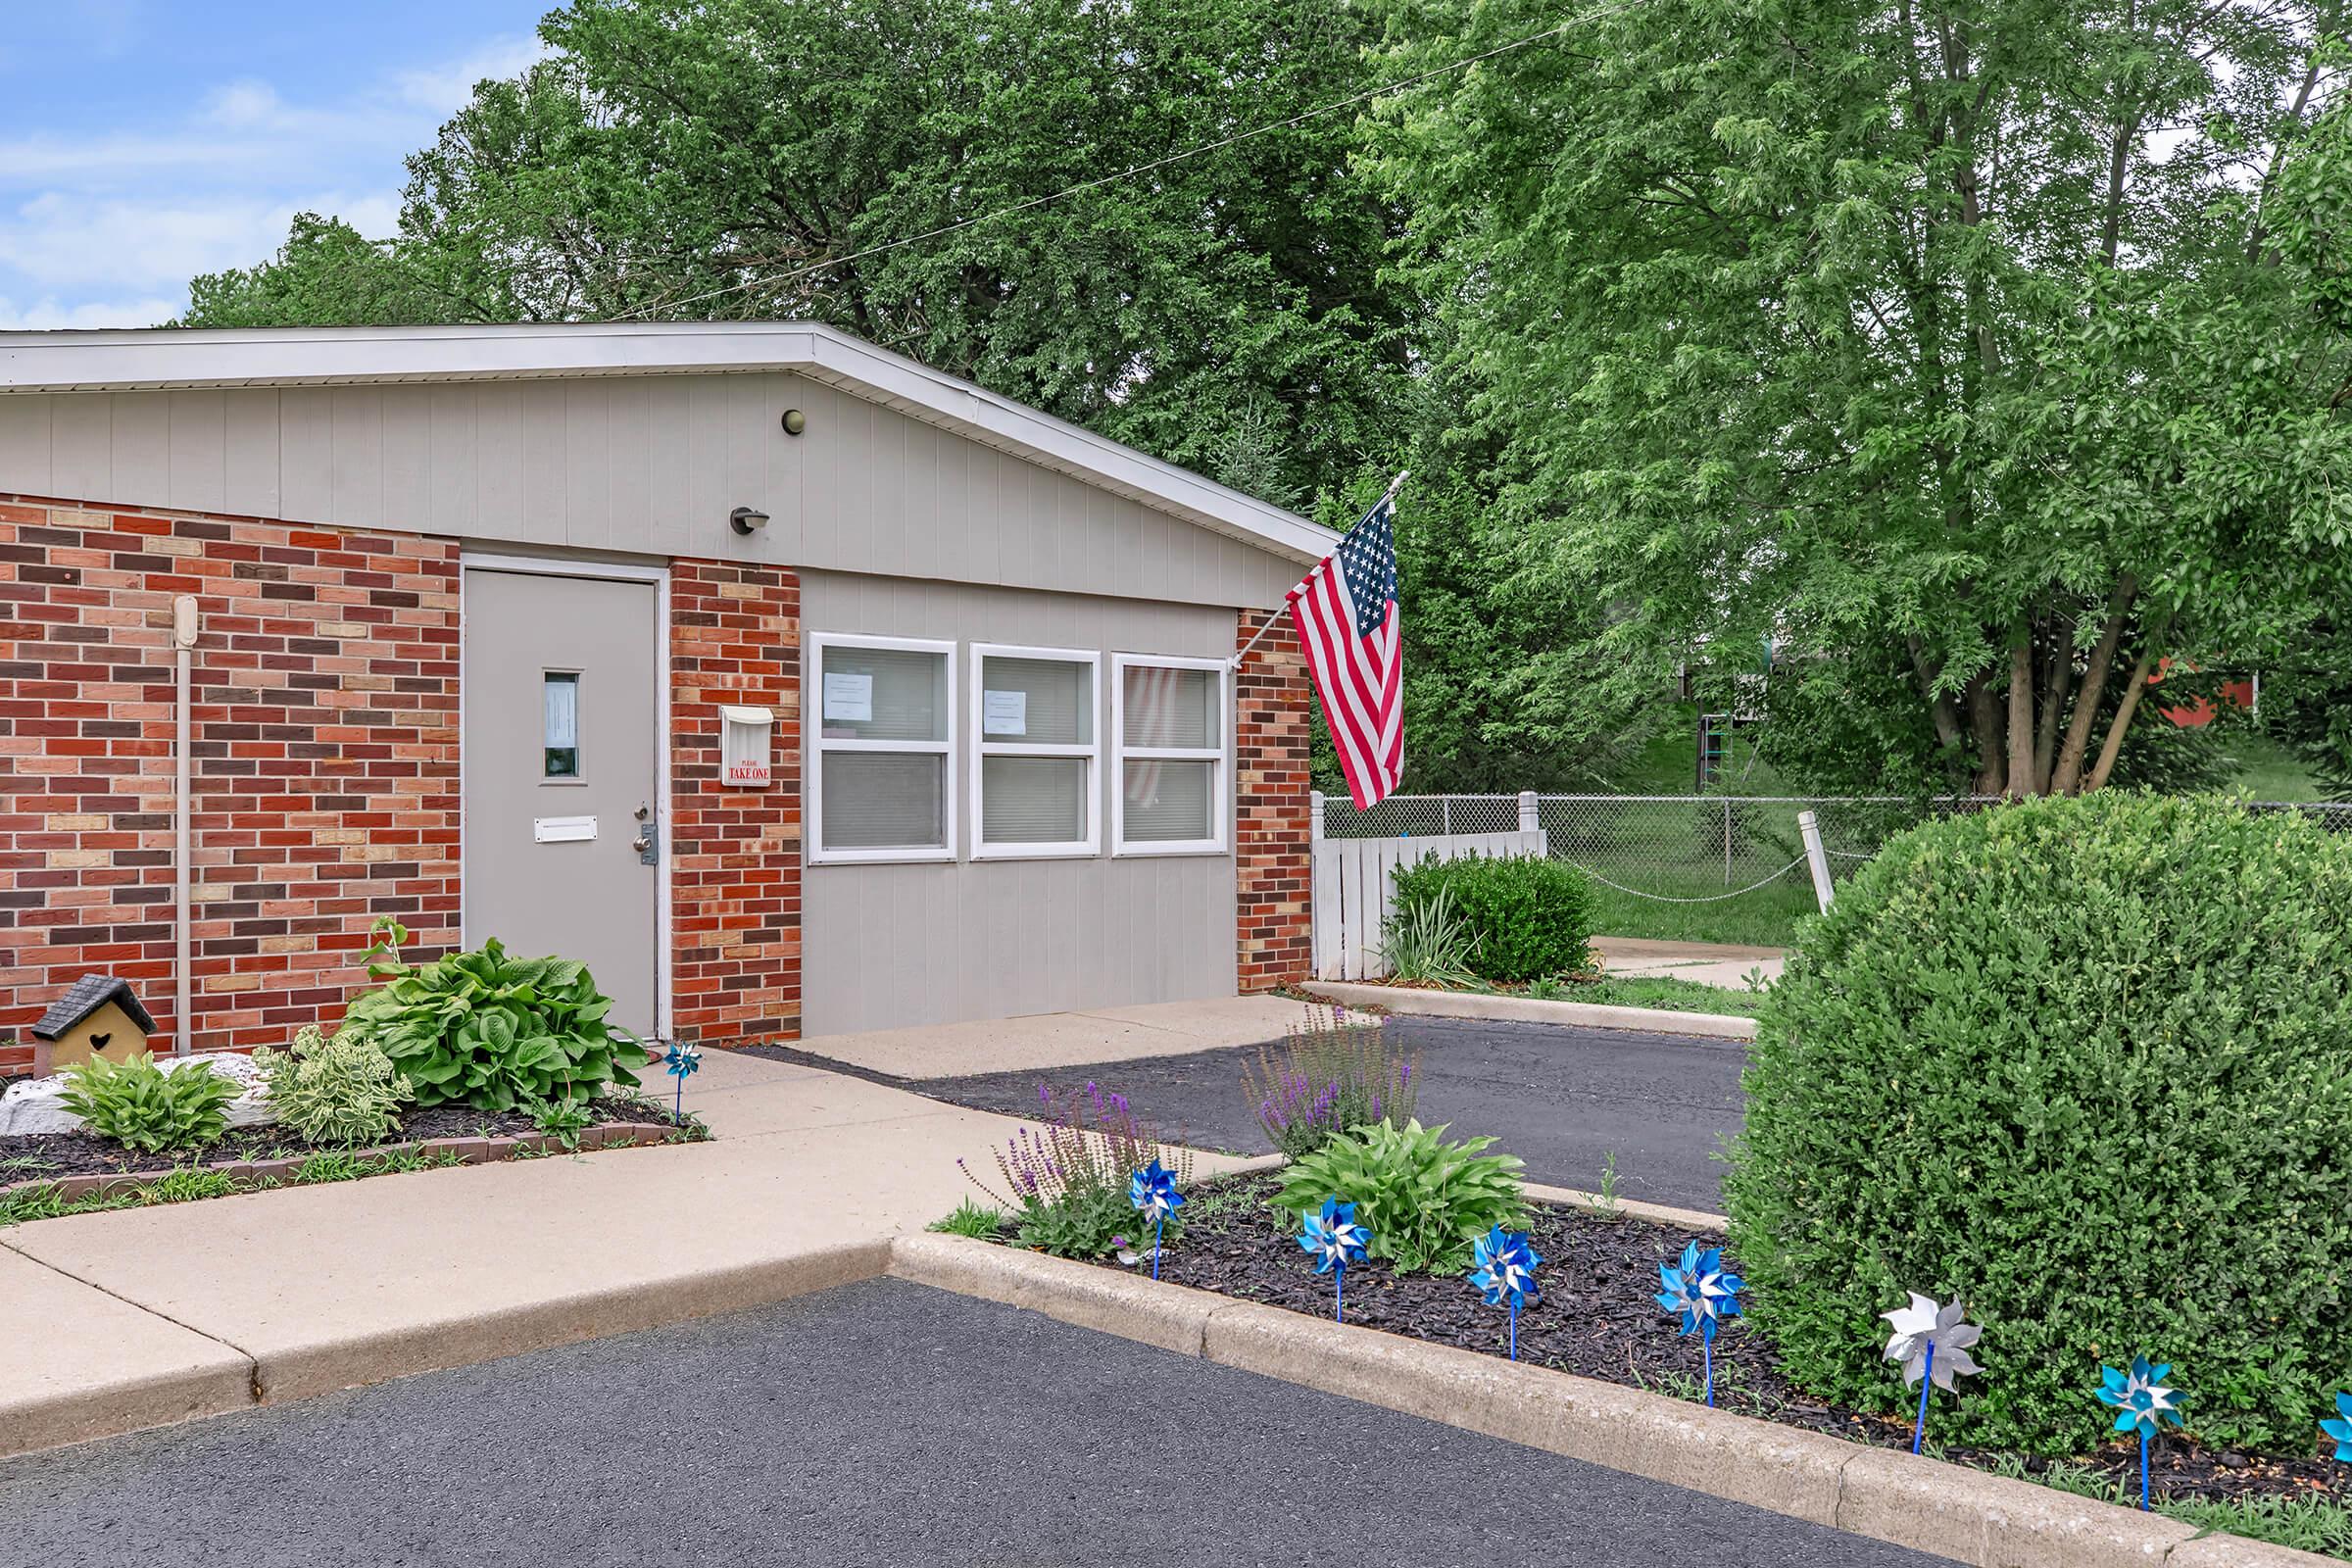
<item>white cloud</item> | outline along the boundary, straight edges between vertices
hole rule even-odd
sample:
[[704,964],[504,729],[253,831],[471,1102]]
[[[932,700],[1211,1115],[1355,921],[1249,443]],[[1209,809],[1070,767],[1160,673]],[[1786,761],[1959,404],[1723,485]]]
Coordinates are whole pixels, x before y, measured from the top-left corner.
[[119,302],[96,302],[68,306],[46,297],[21,309],[9,298],[0,297],[0,331],[114,328],[119,327],[148,327],[166,324],[185,308],[184,298],[152,298]]
[[188,202],[113,198],[92,202],[53,193],[36,198],[0,222],[0,256],[9,270],[42,286],[147,290],[181,286],[195,274],[250,265],[270,255],[283,243],[293,217],[304,210],[338,216],[371,237],[390,233],[397,224],[398,194],[321,191],[290,199],[254,196]]
[[497,38],[461,57],[434,68],[394,73],[391,85],[402,101],[444,120],[470,101],[474,86],[483,79],[501,79],[518,75],[546,54],[545,45],[535,36]]

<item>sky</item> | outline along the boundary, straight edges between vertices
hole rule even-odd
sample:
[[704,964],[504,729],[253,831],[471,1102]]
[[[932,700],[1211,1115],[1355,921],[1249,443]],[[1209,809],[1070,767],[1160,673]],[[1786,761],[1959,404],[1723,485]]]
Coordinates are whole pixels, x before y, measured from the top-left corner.
[[372,238],[394,231],[407,155],[426,145],[479,78],[515,74],[538,53],[533,30],[547,0],[0,0],[0,329],[160,325],[183,310],[190,276],[264,260],[283,242],[292,215],[305,209],[342,217]]

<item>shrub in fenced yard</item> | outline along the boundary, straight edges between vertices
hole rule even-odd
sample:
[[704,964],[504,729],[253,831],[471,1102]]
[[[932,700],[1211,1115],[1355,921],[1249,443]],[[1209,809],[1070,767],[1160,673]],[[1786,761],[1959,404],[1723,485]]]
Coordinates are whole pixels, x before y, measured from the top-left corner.
[[640,1043],[605,1021],[612,1005],[582,963],[558,957],[522,958],[510,956],[495,938],[475,952],[453,955],[414,967],[397,955],[408,931],[389,917],[378,921],[379,946],[371,952],[368,972],[383,983],[355,1000],[346,1011],[341,1032],[376,1043],[413,1085],[416,1102],[424,1107],[457,1102],[494,1112],[541,1102],[586,1102],[615,1085],[638,1085],[632,1069],[651,1059]]
[[1415,1054],[1394,1044],[1378,1018],[1348,1018],[1343,1009],[1332,1011],[1309,1005],[1302,1024],[1292,1027],[1279,1047],[1260,1047],[1256,1067],[1244,1064],[1244,1088],[1252,1112],[1280,1153],[1295,1159],[1314,1152],[1344,1129],[1385,1120],[1400,1124],[1413,1116],[1417,1095]]
[[1944,1436],[2048,1455],[2087,1450],[2107,1437],[2109,1412],[2089,1398],[2101,1361],[2169,1360],[2189,1392],[2188,1428],[2213,1445],[2308,1454],[2330,1392],[2352,1379],[2352,845],[2289,814],[2254,815],[2229,801],[2102,793],[1939,820],[1894,840],[1847,883],[1767,995],[1746,1079],[1748,1109],[1726,1187],[1734,1250],[1757,1295],[1753,1319],[1801,1387],[1868,1410],[1908,1411],[1910,1397],[1880,1355],[1883,1313],[1913,1290],[1962,1298],[1984,1330],[1984,1377],[1964,1384]]
[[59,1103],[82,1119],[86,1131],[145,1153],[203,1147],[219,1141],[226,1131],[225,1107],[243,1092],[240,1084],[214,1072],[209,1062],[188,1063],[167,1070],[144,1051],[118,1063],[100,1055],[67,1066]]
[[1407,906],[1401,900],[1375,952],[1393,981],[1453,989],[1474,986],[1479,977],[1472,969],[1472,955],[1475,945],[1467,923],[1454,907],[1449,891],[1442,886],[1434,897]]
[[1517,985],[1544,976],[1583,971],[1590,966],[1594,903],[1591,884],[1581,870],[1540,856],[1475,857],[1446,860],[1434,856],[1396,872],[1392,921],[1402,926],[1442,901],[1457,912],[1471,942],[1466,963],[1479,978]]
[[1356,1218],[1372,1235],[1368,1255],[1390,1261],[1400,1272],[1442,1273],[1466,1269],[1473,1241],[1497,1224],[1512,1231],[1526,1227],[1526,1209],[1517,1157],[1485,1153],[1492,1137],[1446,1143],[1444,1126],[1427,1130],[1415,1119],[1399,1128],[1387,1122],[1354,1128],[1282,1169],[1274,1206],[1295,1214],[1317,1208],[1328,1197],[1356,1204]]
[[394,1128],[399,1105],[412,1097],[412,1087],[377,1044],[348,1030],[330,1035],[314,1025],[298,1030],[290,1052],[255,1051],[254,1058],[280,1122],[314,1145],[351,1147],[382,1142]]
[[[1152,1227],[1128,1200],[1132,1174],[1167,1152],[1158,1137],[1136,1116],[1124,1096],[1105,1092],[1090,1080],[1081,1092],[1056,1094],[1048,1086],[1040,1085],[1039,1129],[1024,1124],[994,1157],[1003,1188],[992,1187],[958,1158],[957,1165],[969,1181],[1014,1220],[1018,1245],[1061,1256],[1099,1258],[1127,1244],[1148,1250]],[[1190,1151],[1177,1149],[1175,1170],[1179,1187],[1191,1182]],[[1168,1219],[1160,1240],[1171,1246],[1182,1232],[1182,1208]]]

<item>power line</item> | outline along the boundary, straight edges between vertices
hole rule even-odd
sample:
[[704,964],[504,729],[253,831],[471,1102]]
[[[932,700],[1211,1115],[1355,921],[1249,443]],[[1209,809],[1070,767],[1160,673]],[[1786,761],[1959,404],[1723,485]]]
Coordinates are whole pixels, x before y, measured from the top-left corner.
[[1418,85],[1494,58],[1555,38],[1576,27],[1636,9],[1645,0],[1618,0],[1614,3],[1593,8],[1550,27],[1468,57],[1264,124],[993,211],[786,272],[739,281],[708,292],[622,313],[607,319],[621,321],[643,318],[655,310],[673,311],[756,288],[778,286],[859,261],[1047,206],[1057,201],[1237,145]]

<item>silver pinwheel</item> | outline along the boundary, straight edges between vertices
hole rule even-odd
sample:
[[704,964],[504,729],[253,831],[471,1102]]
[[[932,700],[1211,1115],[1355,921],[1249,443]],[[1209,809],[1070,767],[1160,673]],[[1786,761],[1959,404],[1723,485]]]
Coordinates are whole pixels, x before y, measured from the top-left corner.
[[1969,1352],[1982,1337],[1982,1327],[1965,1322],[1963,1302],[1957,1298],[1939,1308],[1933,1298],[1907,1291],[1909,1305],[1881,1314],[1892,1331],[1884,1357],[1902,1366],[1905,1385],[1920,1384],[1921,1394],[1912,1452],[1921,1451],[1930,1388],[1955,1392],[1955,1377],[1981,1374],[1982,1369]]

